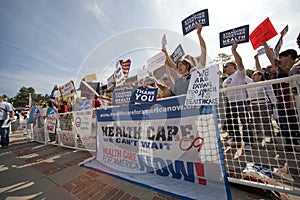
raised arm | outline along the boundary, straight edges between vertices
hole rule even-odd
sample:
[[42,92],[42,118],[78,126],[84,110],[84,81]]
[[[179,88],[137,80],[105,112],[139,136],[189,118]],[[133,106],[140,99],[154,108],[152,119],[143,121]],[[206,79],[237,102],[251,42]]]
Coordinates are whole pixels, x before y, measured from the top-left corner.
[[269,60],[272,66],[276,66],[276,57],[272,49],[271,50],[266,42],[263,42],[262,45],[264,47],[266,55],[267,55],[267,57]]
[[264,74],[264,70],[262,70],[259,60],[258,55],[255,55],[254,57],[255,61],[255,65],[257,70],[263,72]]
[[162,52],[164,52],[166,56],[166,65],[167,65],[176,70],[177,66],[176,68],[176,65],[168,53],[166,48],[164,46],[162,49]]
[[239,54],[236,49],[237,49],[238,44],[235,42],[232,44],[232,53],[235,59],[235,61],[239,70],[242,71],[244,70],[244,67],[241,56]]
[[200,58],[200,62],[203,67],[206,65],[206,59],[207,51],[206,44],[201,34],[202,30],[202,26],[203,25],[199,24],[196,26],[197,32],[197,33],[200,45],[201,53]]

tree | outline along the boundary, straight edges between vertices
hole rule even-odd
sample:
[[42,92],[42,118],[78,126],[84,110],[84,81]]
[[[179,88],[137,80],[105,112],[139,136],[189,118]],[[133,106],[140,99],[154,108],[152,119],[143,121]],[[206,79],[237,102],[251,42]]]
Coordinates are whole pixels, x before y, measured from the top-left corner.
[[247,69],[246,71],[246,75],[251,78],[253,73],[254,73],[254,71],[250,69]]
[[[17,95],[13,98],[13,104],[15,108],[22,107],[26,107],[24,106],[28,105],[29,99],[29,94],[30,92],[32,97],[36,96],[35,95],[35,91],[34,88],[30,87],[29,88],[23,87],[19,90],[19,91]],[[33,100],[35,99],[33,98],[32,98]]]
[[14,106],[17,110],[21,110],[22,109],[27,105],[29,104],[29,92],[31,95],[32,100],[37,106],[42,105],[42,103],[48,101],[50,98],[51,97],[47,94],[44,96],[40,94],[36,94],[35,91],[35,89],[31,87],[27,88],[26,87],[22,87],[19,91],[17,95],[14,97],[9,99],[9,102],[12,102]]

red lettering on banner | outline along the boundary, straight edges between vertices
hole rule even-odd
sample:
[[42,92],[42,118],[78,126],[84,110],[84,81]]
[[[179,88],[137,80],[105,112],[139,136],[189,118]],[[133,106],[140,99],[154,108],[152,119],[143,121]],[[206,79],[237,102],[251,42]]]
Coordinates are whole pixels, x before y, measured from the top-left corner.
[[255,29],[249,36],[249,38],[252,44],[254,50],[255,50],[264,42],[266,42],[272,38],[277,35],[277,33],[272,24],[269,18],[267,18],[256,28]]
[[123,154],[123,158],[137,162],[136,157],[136,153],[133,153],[129,151],[125,151],[124,149]]
[[204,164],[202,163],[194,163],[195,168],[196,170],[196,174],[201,177],[198,177],[198,184],[205,185],[207,185],[206,179],[203,177],[205,177],[204,170]]
[[111,157],[115,157],[120,158],[122,157],[122,153],[121,150],[108,148],[103,147],[103,154],[110,155]]
[[187,137],[183,137],[183,139],[182,137],[179,143],[179,148],[183,151],[187,151],[191,149],[192,147],[197,148],[197,149],[199,153],[202,148],[204,144],[204,138],[200,137],[197,137],[193,139]]

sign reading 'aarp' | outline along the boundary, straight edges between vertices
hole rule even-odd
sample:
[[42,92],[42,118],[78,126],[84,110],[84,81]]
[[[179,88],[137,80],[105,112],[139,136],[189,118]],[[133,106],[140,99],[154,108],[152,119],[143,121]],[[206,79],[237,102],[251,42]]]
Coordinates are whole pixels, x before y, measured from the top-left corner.
[[208,10],[209,9],[206,9],[199,11],[189,16],[182,21],[182,25],[183,35],[185,35],[193,31],[195,28],[197,24],[201,24],[203,26],[207,26],[209,25]]
[[232,45],[235,42],[239,44],[240,43],[244,43],[249,42],[249,25],[244,25],[246,26],[243,26],[232,29],[222,32],[219,33],[220,44],[220,48],[221,48]]

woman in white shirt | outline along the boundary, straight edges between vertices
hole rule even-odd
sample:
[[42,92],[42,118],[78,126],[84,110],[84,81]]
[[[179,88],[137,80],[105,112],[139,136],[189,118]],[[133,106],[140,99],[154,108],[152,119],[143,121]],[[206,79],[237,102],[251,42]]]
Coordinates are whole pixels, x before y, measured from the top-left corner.
[[[248,97],[250,101],[250,107],[252,116],[254,120],[254,129],[256,133],[257,139],[260,143],[264,140],[266,142],[273,142],[274,129],[272,123],[272,114],[277,116],[276,108],[276,104],[277,100],[275,95],[273,91],[272,85],[263,85],[261,86],[251,87],[247,89]],[[253,82],[259,82],[265,80],[264,74],[260,71],[255,71],[252,75]]]

